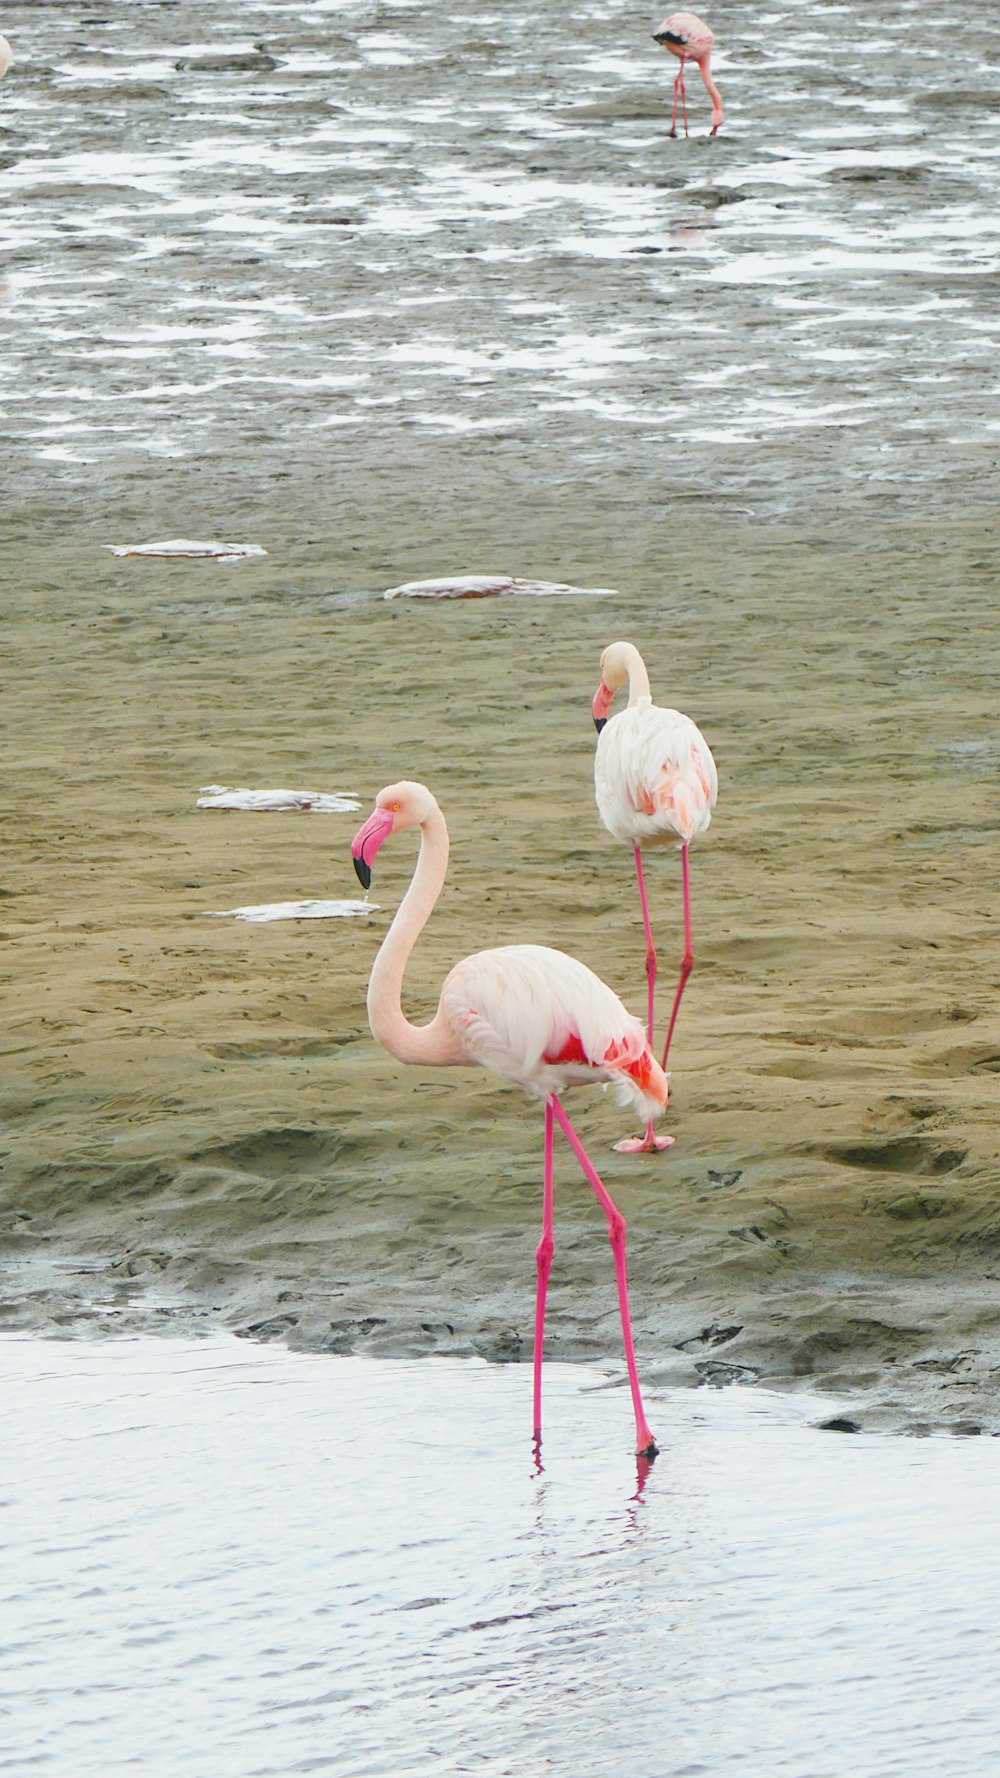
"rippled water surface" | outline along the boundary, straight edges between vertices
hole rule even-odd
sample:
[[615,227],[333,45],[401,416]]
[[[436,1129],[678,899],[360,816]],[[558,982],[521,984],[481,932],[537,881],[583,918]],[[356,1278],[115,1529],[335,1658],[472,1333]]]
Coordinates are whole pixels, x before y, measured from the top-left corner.
[[327,465],[391,451],[400,439],[463,436],[501,460],[542,451],[541,429],[579,473],[607,462],[695,498],[703,484],[779,512],[825,496],[890,488],[896,500],[950,498],[984,447],[996,445],[996,308],[989,296],[998,263],[1000,31],[988,5],[954,9],[943,32],[934,0],[781,1],[763,10],[715,0],[716,73],[728,110],[722,135],[710,141],[705,93],[692,75],[690,140],[668,140],[672,64],[649,39],[660,16],[617,1],[527,9],[518,0],[430,9],[411,0],[239,0],[239,5],[8,6],[3,17],[19,58],[0,91],[0,162],[6,199],[2,385],[11,440],[22,461],[122,470],[236,452],[244,472],[279,451],[322,449]]
[[0,1345],[6,1400],[2,1472],[3,1772],[49,1771],[81,1778],[135,1770],[153,1775],[450,1774],[750,1774],[784,1778],[986,1775],[996,1768],[1000,1564],[994,1532],[1000,1449],[993,1440],[856,1438],[817,1430],[807,1422],[829,1406],[732,1391],[651,1395],[662,1454],[638,1494],[626,1394],[584,1367],[550,1367],[545,1469],[536,1474],[525,1432],[531,1378],[527,1367],[309,1357],[227,1341],[60,1344],[7,1337]]

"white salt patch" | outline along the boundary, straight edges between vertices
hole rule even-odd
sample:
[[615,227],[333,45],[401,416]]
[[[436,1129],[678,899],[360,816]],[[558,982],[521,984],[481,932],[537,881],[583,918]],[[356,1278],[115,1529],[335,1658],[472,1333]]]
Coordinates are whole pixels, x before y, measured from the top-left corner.
[[227,810],[278,811],[292,809],[310,812],[337,813],[356,811],[361,807],[360,800],[348,793],[328,793],[279,789],[253,791],[248,788],[229,788],[217,785],[210,785],[200,788],[196,807]]
[[576,587],[572,585],[498,575],[465,575],[407,583],[388,589],[383,596],[386,600],[401,598],[447,599],[474,598],[512,594],[543,597],[552,596],[615,596],[616,589]]
[[179,539],[134,546],[102,546],[118,557],[138,556],[193,559],[208,558],[226,561],[241,559],[266,557],[268,552],[262,546],[225,543],[214,541],[204,542]]
[[378,904],[354,900],[302,900],[242,907],[226,910],[206,910],[206,917],[232,917],[240,920],[257,923],[294,919],[312,919],[345,917],[364,917],[379,910]]

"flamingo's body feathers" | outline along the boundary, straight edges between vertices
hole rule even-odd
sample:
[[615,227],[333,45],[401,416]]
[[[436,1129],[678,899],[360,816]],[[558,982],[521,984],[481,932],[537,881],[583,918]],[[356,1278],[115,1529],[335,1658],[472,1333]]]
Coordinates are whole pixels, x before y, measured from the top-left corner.
[[718,794],[718,776],[711,750],[696,724],[680,711],[654,706],[648,697],[640,697],[635,703],[606,722],[600,734],[595,757],[595,792],[601,819],[614,837],[632,845],[687,844],[707,830]]
[[715,37],[709,26],[696,15],[687,11],[669,15],[654,34],[658,40],[682,46],[687,55],[704,55],[711,51]]
[[651,1051],[641,1024],[629,1013],[615,993],[585,965],[564,953],[543,946],[519,945],[485,950],[466,958],[451,970],[441,990],[440,1011],[469,1058],[543,1098],[572,1084],[603,1080],[613,1085],[620,1100],[642,1110],[646,1116],[659,1116],[667,1101],[667,1080]]

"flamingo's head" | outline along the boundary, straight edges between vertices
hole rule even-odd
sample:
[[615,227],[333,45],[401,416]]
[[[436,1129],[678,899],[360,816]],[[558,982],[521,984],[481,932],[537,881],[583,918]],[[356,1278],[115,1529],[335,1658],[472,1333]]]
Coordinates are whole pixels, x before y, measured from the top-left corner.
[[610,645],[602,653],[600,666],[601,680],[593,702],[592,711],[597,732],[601,732],[608,718],[615,691],[629,681],[628,644],[617,642]]
[[379,790],[374,811],[355,836],[351,849],[355,871],[363,888],[369,889],[371,880],[371,863],[379,848],[391,832],[422,824],[436,805],[433,796],[423,785],[410,781],[401,781]]

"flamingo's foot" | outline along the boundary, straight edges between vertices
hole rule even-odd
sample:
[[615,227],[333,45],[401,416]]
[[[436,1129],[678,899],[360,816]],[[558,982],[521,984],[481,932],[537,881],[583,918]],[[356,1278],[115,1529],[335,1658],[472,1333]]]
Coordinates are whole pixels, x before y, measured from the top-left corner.
[[676,129],[672,128],[668,133],[669,138],[673,139],[677,138],[678,133]]
[[660,1152],[667,1149],[675,1143],[676,1139],[673,1135],[655,1135],[648,1133],[642,1137],[631,1138],[625,1139],[613,1145],[614,1152],[629,1154],[643,1152]]

